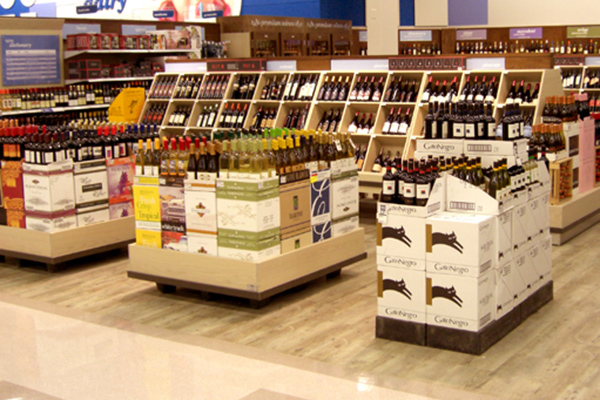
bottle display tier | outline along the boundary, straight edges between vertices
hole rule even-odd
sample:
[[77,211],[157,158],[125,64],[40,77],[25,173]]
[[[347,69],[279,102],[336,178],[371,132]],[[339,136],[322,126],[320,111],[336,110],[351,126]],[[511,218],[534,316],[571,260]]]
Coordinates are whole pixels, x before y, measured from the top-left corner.
[[[374,194],[379,193],[385,164],[378,164],[388,153],[408,159],[414,155],[416,138],[426,137],[426,119],[450,121],[457,116],[464,122],[472,117],[478,122],[485,121],[486,134],[480,133],[474,138],[495,140],[504,120],[522,118],[525,128],[540,123],[545,97],[563,94],[559,71],[549,70],[510,70],[506,71],[439,71],[341,72],[335,71],[313,72],[309,71],[295,72],[158,74],[153,82],[140,122],[160,124],[160,135],[203,135],[209,137],[220,130],[280,127],[298,130],[351,133],[352,139],[358,148],[360,192]],[[180,85],[189,86],[193,77],[195,84],[189,91],[191,98],[182,99],[175,96]],[[255,89],[252,96],[246,95],[251,85]]]

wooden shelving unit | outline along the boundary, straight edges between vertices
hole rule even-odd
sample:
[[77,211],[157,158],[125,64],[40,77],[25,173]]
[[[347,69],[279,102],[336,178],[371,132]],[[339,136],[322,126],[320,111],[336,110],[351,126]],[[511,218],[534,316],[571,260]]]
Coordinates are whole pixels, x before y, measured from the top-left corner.
[[45,263],[50,272],[56,271],[67,261],[124,247],[135,240],[135,225],[134,216],[109,221],[52,233],[43,232],[27,229],[0,226],[0,236],[2,240],[0,244],[0,255],[8,257]]
[[257,308],[267,304],[273,295],[324,276],[336,276],[342,268],[367,257],[364,242],[364,229],[360,228],[346,234],[307,246],[291,252],[273,257],[257,263],[192,253],[138,246],[134,244],[129,245],[130,268],[128,272],[128,277],[155,282],[161,292],[174,292],[178,287],[201,291],[206,298],[213,293],[244,298],[250,300],[250,305]]

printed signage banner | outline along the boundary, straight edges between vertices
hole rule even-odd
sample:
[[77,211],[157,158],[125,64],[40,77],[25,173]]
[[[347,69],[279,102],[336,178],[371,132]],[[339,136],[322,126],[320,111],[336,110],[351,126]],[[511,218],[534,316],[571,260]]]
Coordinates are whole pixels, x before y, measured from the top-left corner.
[[204,22],[213,22],[216,17],[240,15],[243,0],[0,0],[0,16],[76,18],[143,20],[185,21]]

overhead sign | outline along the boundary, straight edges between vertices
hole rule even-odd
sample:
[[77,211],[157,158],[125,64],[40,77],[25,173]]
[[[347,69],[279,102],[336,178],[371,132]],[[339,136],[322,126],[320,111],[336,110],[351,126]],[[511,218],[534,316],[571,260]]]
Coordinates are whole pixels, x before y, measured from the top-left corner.
[[57,35],[4,35],[0,37],[2,61],[2,85],[7,86],[61,84],[61,60],[60,45],[61,37]]
[[542,39],[543,30],[541,27],[535,28],[510,28],[510,40],[523,39]]
[[497,57],[495,58],[468,58],[466,66],[468,70],[505,70],[505,57]]
[[456,40],[459,41],[482,40],[487,40],[487,29],[472,29],[468,30],[456,30]]
[[432,41],[432,30],[407,30],[400,32],[400,41],[404,42],[425,41]]
[[600,37],[600,26],[589,26],[587,27],[567,27],[567,38],[593,38]]
[[67,35],[75,34],[90,33],[101,33],[101,28],[100,24],[83,24],[65,23],[63,26],[63,38],[66,39]]

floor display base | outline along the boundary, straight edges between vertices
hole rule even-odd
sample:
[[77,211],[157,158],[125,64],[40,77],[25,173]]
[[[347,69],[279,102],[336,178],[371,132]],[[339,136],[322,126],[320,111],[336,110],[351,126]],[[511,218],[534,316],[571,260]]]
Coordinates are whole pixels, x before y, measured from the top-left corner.
[[159,290],[164,293],[173,293],[178,287],[200,291],[202,298],[209,299],[212,294],[218,294],[248,299],[252,307],[259,308],[267,304],[274,295],[303,285],[322,277],[332,278],[338,275],[342,268],[368,257],[364,247],[364,229],[360,228],[349,233],[256,263],[212,256],[139,246],[133,244],[129,246],[130,268],[127,275],[132,278],[156,282]]
[[553,299],[553,282],[551,281],[539,289],[527,299],[499,320],[494,322],[478,332],[472,332],[442,327],[402,321],[380,316],[376,317],[376,336],[380,338],[454,351],[477,355],[480,355],[508,334],[519,325]]
[[554,245],[562,245],[591,227],[600,221],[600,186],[582,194],[576,195],[569,201],[559,205],[550,205],[550,224],[552,239]]
[[66,262],[72,260],[125,247],[135,241],[135,226],[134,217],[127,217],[101,223],[50,233],[4,226],[0,226],[0,255],[4,256],[6,261],[13,264],[18,264],[21,259],[45,264],[49,272],[55,272],[64,268]]

